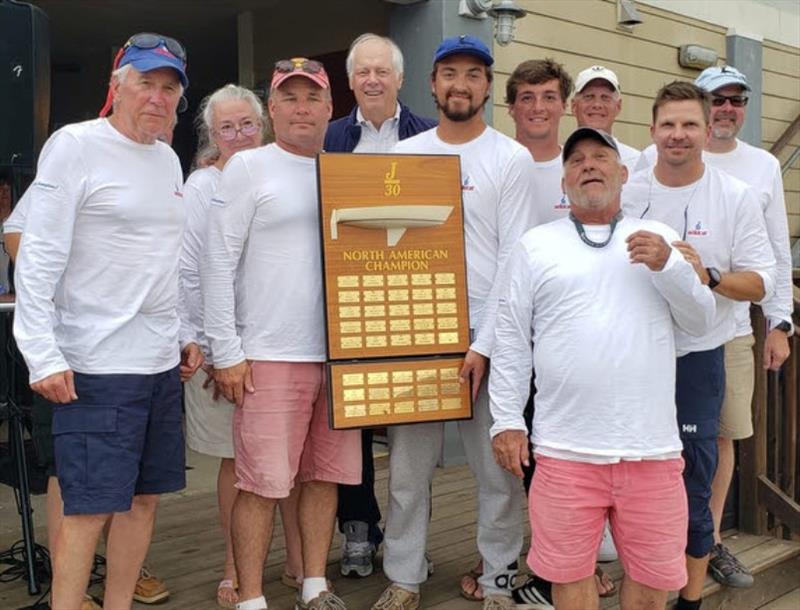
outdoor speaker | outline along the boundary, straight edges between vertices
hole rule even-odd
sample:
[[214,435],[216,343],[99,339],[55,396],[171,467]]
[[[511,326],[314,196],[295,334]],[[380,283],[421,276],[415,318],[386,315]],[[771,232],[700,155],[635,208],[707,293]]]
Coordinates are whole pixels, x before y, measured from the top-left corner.
[[13,0],[0,0],[0,123],[0,168],[34,168],[39,151],[47,136],[50,107],[50,54],[48,21],[45,13],[35,6]]

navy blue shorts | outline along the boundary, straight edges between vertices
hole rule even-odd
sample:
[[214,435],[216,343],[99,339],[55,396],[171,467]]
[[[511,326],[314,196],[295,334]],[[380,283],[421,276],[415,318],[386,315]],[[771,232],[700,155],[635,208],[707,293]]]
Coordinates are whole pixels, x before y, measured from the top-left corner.
[[709,503],[711,495],[711,485],[717,468],[718,456],[717,438],[719,431],[719,422],[725,387],[724,346],[712,350],[690,353],[677,359],[676,382],[676,399],[678,426],[683,445],[683,456],[685,463],[683,475],[687,493],[689,510],[689,524],[687,554],[696,558],[705,557],[711,550],[714,543],[713,535],[714,529]]
[[121,374],[98,375],[75,373],[75,386],[78,399],[72,403],[54,405],[53,428],[56,470],[64,503],[64,514],[101,514],[129,511],[134,495],[174,492],[185,487],[185,454],[182,424],[181,386],[178,367],[169,371],[151,375]]

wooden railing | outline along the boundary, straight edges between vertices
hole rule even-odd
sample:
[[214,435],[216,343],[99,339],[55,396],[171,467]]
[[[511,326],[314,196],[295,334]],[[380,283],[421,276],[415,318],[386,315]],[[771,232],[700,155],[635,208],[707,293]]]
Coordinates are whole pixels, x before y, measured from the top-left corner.
[[[800,388],[798,384],[798,370],[800,366],[800,334],[796,331],[790,342],[791,354],[779,372],[766,372],[761,365],[766,328],[760,308],[752,307],[752,318],[755,337],[755,387],[753,403],[754,436],[739,443],[739,529],[756,535],[771,532],[784,537],[800,534],[800,474],[798,459]],[[800,322],[800,303],[796,295],[794,315],[796,330]]]

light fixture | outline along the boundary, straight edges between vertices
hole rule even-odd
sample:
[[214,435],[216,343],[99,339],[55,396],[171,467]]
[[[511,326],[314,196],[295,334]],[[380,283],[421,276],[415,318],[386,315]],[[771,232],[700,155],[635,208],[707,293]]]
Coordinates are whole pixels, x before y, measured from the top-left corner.
[[458,14],[461,16],[474,19],[484,19],[487,17],[486,12],[492,7],[492,0],[460,0]]
[[616,4],[617,10],[617,28],[624,31],[632,32],[634,26],[641,24],[643,20],[637,10],[635,4],[632,0],[617,0]]
[[678,62],[681,67],[702,70],[708,67],[716,65],[718,58],[717,52],[709,48],[698,45],[682,45],[679,49],[679,53]]
[[502,0],[495,4],[487,11],[488,15],[495,19],[495,39],[499,45],[504,46],[508,45],[514,38],[515,21],[526,16],[526,12],[515,4],[514,0]]

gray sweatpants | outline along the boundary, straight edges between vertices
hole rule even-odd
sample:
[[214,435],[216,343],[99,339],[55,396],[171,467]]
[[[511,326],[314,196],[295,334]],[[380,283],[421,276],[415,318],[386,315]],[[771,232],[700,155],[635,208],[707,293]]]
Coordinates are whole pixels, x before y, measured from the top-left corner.
[[[424,423],[389,428],[389,504],[385,530],[383,569],[388,578],[397,583],[418,584],[427,580],[427,563],[424,555],[429,521],[430,487],[434,470],[442,450],[444,423]],[[489,430],[492,423],[487,388],[489,379],[485,379],[473,408],[473,419],[459,422],[459,431],[470,468],[478,483],[478,507],[477,546],[483,561],[483,576],[478,580],[485,594],[510,594],[516,568],[523,541],[524,497],[522,482],[496,464],[492,450]]]

